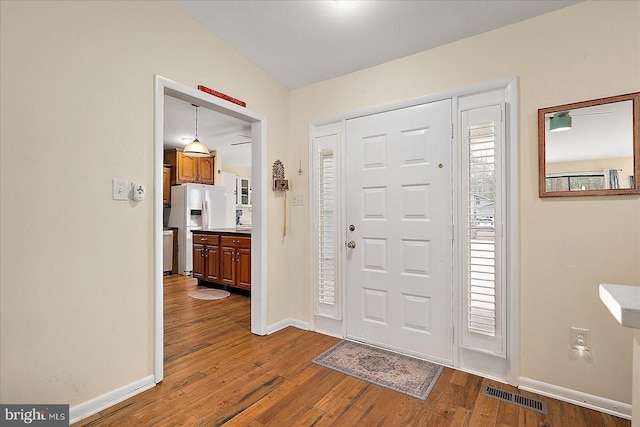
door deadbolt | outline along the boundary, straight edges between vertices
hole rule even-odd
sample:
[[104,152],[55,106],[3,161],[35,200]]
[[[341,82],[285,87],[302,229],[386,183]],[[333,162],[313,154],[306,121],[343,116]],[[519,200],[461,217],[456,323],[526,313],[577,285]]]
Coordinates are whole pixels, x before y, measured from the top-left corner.
[[356,246],[356,245],[355,241],[351,240],[353,241],[349,241],[346,246],[351,249],[355,248]]
[[350,226],[349,224],[349,229],[351,232],[355,231],[355,227],[356,229],[355,225],[351,224]]

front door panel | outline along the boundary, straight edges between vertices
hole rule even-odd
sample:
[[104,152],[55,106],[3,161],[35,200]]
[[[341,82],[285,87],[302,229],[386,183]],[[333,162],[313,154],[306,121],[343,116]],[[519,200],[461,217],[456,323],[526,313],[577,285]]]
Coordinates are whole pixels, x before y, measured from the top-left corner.
[[452,309],[451,305],[452,227],[451,100],[436,102],[348,120],[346,126],[346,153],[347,223],[355,226],[355,231],[347,231],[347,239],[356,247],[347,249],[346,319],[348,337],[450,364],[452,357]]

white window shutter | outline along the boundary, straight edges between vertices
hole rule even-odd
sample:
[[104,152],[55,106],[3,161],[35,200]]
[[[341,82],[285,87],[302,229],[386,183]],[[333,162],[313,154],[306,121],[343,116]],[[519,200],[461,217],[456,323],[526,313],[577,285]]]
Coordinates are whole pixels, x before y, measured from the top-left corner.
[[461,111],[461,122],[463,149],[464,198],[463,205],[465,211],[463,227],[464,231],[463,256],[463,330],[461,335],[462,347],[490,354],[505,357],[504,332],[505,327],[504,280],[503,226],[505,190],[503,177],[504,161],[502,105],[493,105]]
[[315,292],[315,314],[336,319],[340,317],[339,303],[338,266],[337,225],[338,221],[336,208],[337,186],[337,164],[335,155],[337,147],[338,135],[334,134],[315,138],[314,143],[314,217],[314,224]]

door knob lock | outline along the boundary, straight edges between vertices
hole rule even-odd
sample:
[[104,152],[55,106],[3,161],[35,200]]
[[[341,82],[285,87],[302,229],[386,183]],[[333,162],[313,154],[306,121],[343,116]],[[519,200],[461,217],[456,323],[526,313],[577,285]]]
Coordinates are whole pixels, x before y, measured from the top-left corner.
[[349,229],[351,232],[355,231],[355,227],[356,229],[355,225],[351,224],[349,227]]
[[349,241],[346,245],[348,248],[352,249],[356,247],[356,242],[352,240],[353,241]]

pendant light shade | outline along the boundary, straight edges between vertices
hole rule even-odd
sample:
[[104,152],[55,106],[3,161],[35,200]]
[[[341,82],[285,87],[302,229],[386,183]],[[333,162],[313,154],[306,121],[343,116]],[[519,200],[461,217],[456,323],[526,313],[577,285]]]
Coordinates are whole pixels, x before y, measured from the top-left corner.
[[560,112],[554,114],[550,121],[550,132],[558,132],[567,130],[571,129],[572,125],[572,119],[568,112]]
[[192,142],[190,143],[184,148],[183,153],[185,156],[192,157],[209,157],[210,155],[209,149],[202,143],[198,140],[198,106],[194,105],[195,109],[195,136]]
[[183,155],[191,157],[209,157],[210,153],[207,147],[203,144],[196,138],[194,141],[188,144],[183,151]]

